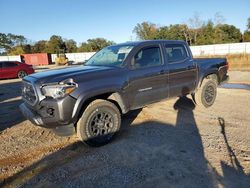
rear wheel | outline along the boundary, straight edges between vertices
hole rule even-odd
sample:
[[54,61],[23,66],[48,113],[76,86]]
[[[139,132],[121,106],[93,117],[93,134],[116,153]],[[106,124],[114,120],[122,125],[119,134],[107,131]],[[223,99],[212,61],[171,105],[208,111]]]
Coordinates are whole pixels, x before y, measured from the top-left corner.
[[198,105],[202,104],[203,106],[207,108],[213,105],[215,101],[217,94],[217,83],[216,79],[214,79],[210,77],[211,78],[204,79],[202,83],[201,87],[200,87],[195,95],[195,101]]
[[17,75],[19,79],[20,78],[23,78],[28,75],[27,74],[25,71],[21,70],[22,71],[19,71]]
[[108,101],[99,99],[90,103],[83,113],[77,125],[77,134],[81,141],[82,141],[91,146],[99,146],[103,145],[107,143],[114,137],[115,133],[119,131],[121,122],[121,115],[119,110],[116,106],[116,105]]

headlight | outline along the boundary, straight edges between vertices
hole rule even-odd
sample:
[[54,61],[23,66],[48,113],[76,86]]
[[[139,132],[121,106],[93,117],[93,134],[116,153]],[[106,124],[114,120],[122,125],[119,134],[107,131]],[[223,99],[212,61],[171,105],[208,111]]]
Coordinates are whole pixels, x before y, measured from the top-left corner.
[[43,95],[48,97],[57,98],[61,98],[69,94],[74,91],[77,87],[77,84],[73,82],[73,79],[68,79],[61,82],[55,84],[51,84],[45,85],[41,88],[42,92]]

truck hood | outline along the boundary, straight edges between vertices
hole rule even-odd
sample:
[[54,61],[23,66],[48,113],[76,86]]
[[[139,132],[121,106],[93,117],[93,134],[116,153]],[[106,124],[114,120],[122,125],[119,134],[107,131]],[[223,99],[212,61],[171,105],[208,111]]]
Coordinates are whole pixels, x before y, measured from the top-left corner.
[[70,67],[59,69],[52,70],[40,72],[32,74],[29,76],[27,77],[31,77],[36,80],[36,82],[44,83],[53,82],[59,82],[65,79],[69,78],[73,78],[73,79],[79,76],[87,75],[91,73],[104,71],[116,69],[115,67],[94,66],[85,66],[81,65],[81,66]]

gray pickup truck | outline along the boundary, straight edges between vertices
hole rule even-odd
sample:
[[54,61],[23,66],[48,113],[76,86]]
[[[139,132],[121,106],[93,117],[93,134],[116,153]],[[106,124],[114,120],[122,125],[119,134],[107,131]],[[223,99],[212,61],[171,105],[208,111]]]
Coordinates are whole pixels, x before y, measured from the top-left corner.
[[33,124],[55,130],[56,134],[67,136],[76,133],[80,140],[92,146],[99,146],[109,142],[116,132],[120,129],[121,119],[121,114],[124,114],[131,110],[138,109],[152,103],[171,98],[184,96],[191,94],[195,102],[205,107],[210,107],[214,103],[216,96],[217,86],[228,79],[227,73],[228,69],[228,65],[227,60],[222,58],[200,59],[193,59],[189,46],[183,41],[176,41],[155,40],[151,41],[129,42],[107,47],[98,52],[83,65],[61,69],[47,71],[37,73],[27,76],[23,79],[22,96],[24,103],[19,106],[25,117],[30,120]]

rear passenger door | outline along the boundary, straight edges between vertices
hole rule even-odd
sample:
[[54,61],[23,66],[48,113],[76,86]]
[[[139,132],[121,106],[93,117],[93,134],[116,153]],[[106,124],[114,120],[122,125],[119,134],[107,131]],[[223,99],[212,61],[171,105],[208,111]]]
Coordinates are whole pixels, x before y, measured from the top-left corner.
[[197,68],[195,63],[184,43],[180,43],[176,44],[165,44],[165,50],[166,56],[165,54],[168,63],[169,73],[169,97],[183,96],[184,95],[191,93],[195,89],[197,78]]
[[162,50],[160,45],[156,45],[143,47],[136,51],[134,56],[131,61],[131,69],[129,72],[129,83],[128,94],[130,97],[130,108],[133,109],[139,108],[156,101],[158,101],[168,97],[167,76],[167,72],[166,68],[162,54]]

